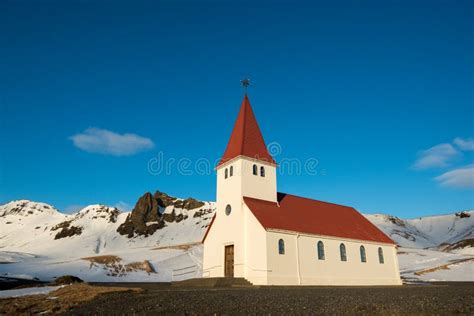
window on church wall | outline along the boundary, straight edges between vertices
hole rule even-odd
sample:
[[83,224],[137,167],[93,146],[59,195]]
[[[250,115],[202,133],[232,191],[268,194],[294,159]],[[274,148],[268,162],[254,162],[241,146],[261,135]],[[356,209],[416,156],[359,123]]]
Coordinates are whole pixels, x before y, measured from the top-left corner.
[[317,247],[318,259],[321,260],[325,260],[325,256],[324,245],[322,241],[320,241],[317,243]]
[[261,165],[260,171],[260,175],[261,177],[265,177],[265,168],[262,166]]
[[278,251],[280,255],[284,255],[285,253],[285,246],[284,241],[283,239],[279,239],[278,244]]
[[229,174],[230,172],[229,176],[232,177],[233,175],[233,166],[230,166],[230,170],[229,168],[230,171]]
[[228,177],[228,170],[226,167],[225,172],[225,179],[229,178]]
[[364,246],[360,246],[360,252],[361,262],[364,263],[366,262],[366,253],[365,248]]
[[340,255],[341,261],[347,261],[346,247],[345,246],[342,242],[340,245]]
[[227,216],[231,214],[232,209],[230,205],[231,204],[228,204],[225,209],[225,213]]
[[254,164],[253,167],[253,175],[257,175],[257,169],[258,171],[257,165]]
[[378,250],[379,262],[380,264],[384,264],[384,258],[383,251],[381,247],[379,247]]

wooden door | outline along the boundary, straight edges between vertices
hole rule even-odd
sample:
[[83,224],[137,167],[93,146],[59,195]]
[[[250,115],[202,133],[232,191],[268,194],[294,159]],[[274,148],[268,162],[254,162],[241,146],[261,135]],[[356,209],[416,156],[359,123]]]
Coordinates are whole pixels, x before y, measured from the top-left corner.
[[228,245],[230,246],[225,246],[225,277],[233,277],[234,275],[234,246],[232,245]]

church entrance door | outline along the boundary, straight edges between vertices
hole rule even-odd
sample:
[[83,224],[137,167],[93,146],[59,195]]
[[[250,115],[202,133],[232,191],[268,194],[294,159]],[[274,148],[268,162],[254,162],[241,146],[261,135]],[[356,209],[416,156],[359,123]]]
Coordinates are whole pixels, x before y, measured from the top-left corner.
[[225,277],[234,277],[234,245],[228,245],[230,246],[225,246]]

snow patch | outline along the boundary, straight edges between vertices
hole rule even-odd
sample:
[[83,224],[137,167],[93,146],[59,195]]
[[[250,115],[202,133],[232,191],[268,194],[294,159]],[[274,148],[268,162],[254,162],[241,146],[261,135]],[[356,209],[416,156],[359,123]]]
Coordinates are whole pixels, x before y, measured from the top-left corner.
[[60,288],[65,287],[63,286],[47,286],[43,287],[39,287],[27,288],[12,290],[8,290],[0,291],[0,298],[11,298],[24,296],[33,295],[45,295]]

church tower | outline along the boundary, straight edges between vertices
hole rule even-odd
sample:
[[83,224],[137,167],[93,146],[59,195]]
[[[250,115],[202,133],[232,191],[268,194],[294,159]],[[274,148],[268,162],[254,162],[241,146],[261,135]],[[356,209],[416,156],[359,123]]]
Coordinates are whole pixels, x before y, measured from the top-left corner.
[[217,195],[216,197],[219,211],[230,203],[241,203],[244,196],[273,202],[277,202],[276,163],[268,151],[247,95],[245,95],[226,149],[217,167]]
[[249,230],[249,215],[244,202],[244,197],[252,198],[277,203],[276,163],[268,151],[247,96],[246,94],[243,100],[225,152],[216,168],[217,176],[216,210],[214,219],[211,223],[212,228],[204,237],[203,277],[248,277],[248,257],[255,257],[247,252],[248,246],[251,241],[252,236]]

